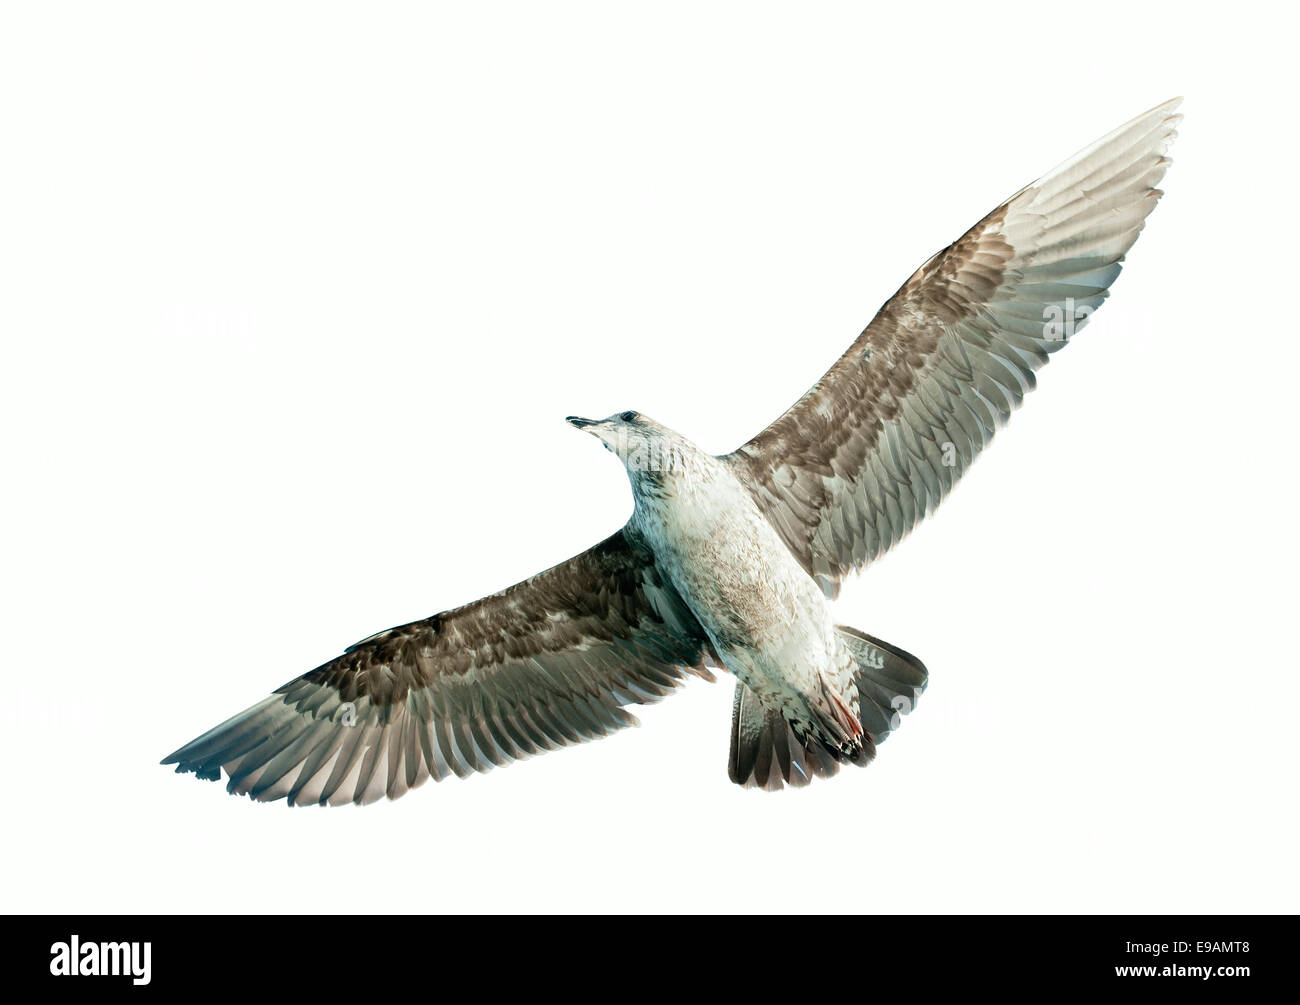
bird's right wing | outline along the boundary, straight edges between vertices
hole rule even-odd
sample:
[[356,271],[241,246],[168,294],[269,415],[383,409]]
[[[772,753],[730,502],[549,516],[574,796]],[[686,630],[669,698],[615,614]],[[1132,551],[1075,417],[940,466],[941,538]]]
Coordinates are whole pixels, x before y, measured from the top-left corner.
[[937,505],[1035,382],[1034,374],[1103,301],[1161,192],[1156,187],[1170,162],[1164,155],[1175,134],[1177,99],[1160,106],[1122,126],[1007,200],[958,240],[925,263],[882,308],[854,344],[811,390],[758,436],[728,456],[791,551],[830,597],[843,577],[886,551]]
[[674,690],[688,671],[712,679],[704,661],[717,661],[696,618],[654,564],[648,550],[623,530],[586,552],[502,592],[449,612],[373,635],[335,659],[279,688],[274,694],[169,755],[163,762],[216,781],[225,770],[231,790],[264,801],[287,797],[290,803],[366,803],[386,795],[394,799],[431,777],[463,776],[542,751],[605,735],[636,720],[621,706],[654,701]]

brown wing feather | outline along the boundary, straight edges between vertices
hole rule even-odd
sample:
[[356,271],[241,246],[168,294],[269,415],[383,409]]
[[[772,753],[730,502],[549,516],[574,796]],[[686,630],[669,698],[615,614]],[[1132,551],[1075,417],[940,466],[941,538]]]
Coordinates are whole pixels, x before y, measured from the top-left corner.
[[832,597],[843,577],[886,551],[932,510],[1035,383],[1034,373],[1099,306],[1161,192],[1154,187],[1170,162],[1163,155],[1174,135],[1176,101],[1164,104],[1116,130],[1008,200],[920,268],[887,303],[839,361],[782,417],[726,459],[742,469],[747,484],[791,551]]
[[371,636],[326,664],[284,685],[268,698],[176,751],[163,761],[213,780],[226,771],[230,789],[264,801],[285,797],[292,803],[369,802],[386,794],[393,799],[431,777],[464,776],[545,750],[602,736],[636,721],[622,706],[658,700],[680,684],[687,671],[711,678],[703,663],[714,658],[702,628],[674,590],[659,574],[647,549],[621,531],[593,548],[510,589],[460,608]]

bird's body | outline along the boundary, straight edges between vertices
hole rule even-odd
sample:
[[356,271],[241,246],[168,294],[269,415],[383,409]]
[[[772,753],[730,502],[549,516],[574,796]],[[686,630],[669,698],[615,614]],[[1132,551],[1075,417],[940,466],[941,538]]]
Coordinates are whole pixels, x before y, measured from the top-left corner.
[[627,528],[647,544],[660,568],[700,622],[720,662],[767,706],[778,708],[801,730],[814,730],[821,720],[841,724],[842,735],[834,736],[835,743],[853,744],[861,735],[856,711],[855,660],[836,632],[824,594],[793,557],[730,464],[700,450],[681,437],[637,417],[644,433],[671,442],[671,450],[659,452],[671,460],[658,470],[628,468],[636,506]]
[[635,721],[624,706],[658,700],[692,674],[711,678],[710,664],[736,676],[729,773],[735,783],[772,789],[835,773],[841,763],[865,764],[927,684],[927,669],[910,653],[833,621],[828,603],[845,576],[868,565],[934,509],[1035,383],[1035,372],[1084,325],[1104,299],[1157,199],[1177,121],[1175,100],[1138,116],[1011,197],[913,274],[820,381],[769,427],[727,456],[709,456],[684,437],[634,411],[596,420],[569,418],[619,456],[631,480],[635,509],[625,528],[570,560],[490,597],[369,637],[181,748],[163,761],[212,780],[228,774],[230,790],[261,799],[335,804],[397,797],[428,779],[471,773],[609,733]]

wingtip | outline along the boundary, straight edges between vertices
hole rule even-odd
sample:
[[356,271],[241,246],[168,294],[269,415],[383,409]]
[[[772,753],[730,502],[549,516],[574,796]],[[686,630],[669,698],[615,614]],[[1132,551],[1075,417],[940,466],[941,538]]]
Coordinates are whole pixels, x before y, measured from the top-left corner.
[[191,763],[179,762],[169,758],[159,763],[166,765],[175,764],[175,774],[182,774],[193,773],[198,779],[210,781],[219,781],[221,777],[220,769],[206,768]]
[[1103,139],[1119,134],[1138,124],[1157,120],[1172,127],[1177,125],[1184,118],[1183,114],[1177,111],[1184,100],[1182,96],[1176,96],[1152,107],[1132,119]]
[[1184,114],[1176,110],[1181,106],[1183,99],[1182,95],[1169,100],[1153,109],[1151,114],[1158,113],[1162,114],[1161,123],[1168,128],[1168,135],[1170,139],[1177,135],[1176,130],[1185,118]]

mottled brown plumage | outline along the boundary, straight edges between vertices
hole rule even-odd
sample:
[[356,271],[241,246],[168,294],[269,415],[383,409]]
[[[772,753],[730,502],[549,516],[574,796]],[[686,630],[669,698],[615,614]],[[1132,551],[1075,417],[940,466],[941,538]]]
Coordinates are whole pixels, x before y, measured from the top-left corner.
[[463,776],[549,749],[603,735],[636,721],[621,706],[658,700],[680,684],[686,672],[712,678],[705,664],[712,650],[695,617],[655,567],[650,552],[620,531],[591,549],[527,581],[463,607],[371,636],[326,664],[282,686],[269,699],[207,733],[167,759],[202,776],[216,778],[224,766],[232,789],[264,800],[287,796],[291,802],[367,802],[386,794],[394,798],[430,777]]
[[[1176,100],[1134,120],[1005,202],[913,274],[825,376],[779,419],[731,456],[789,548],[832,597],[843,577],[886,551],[936,505],[1035,383],[1034,373],[1099,307],[1161,192],[1154,187],[1170,163],[1163,155],[1174,135]],[[1056,338],[1051,319],[1058,318],[1065,337]]]

